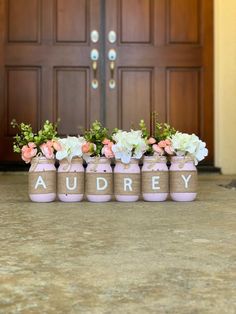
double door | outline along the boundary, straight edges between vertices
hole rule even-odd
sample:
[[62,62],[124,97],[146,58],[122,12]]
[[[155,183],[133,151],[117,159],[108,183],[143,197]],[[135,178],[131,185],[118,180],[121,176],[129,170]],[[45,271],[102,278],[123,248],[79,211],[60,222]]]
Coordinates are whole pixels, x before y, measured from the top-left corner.
[[2,148],[0,152],[0,162],[17,160],[12,151],[12,137],[14,133],[9,123],[13,119],[28,122],[37,130],[46,119],[56,121],[60,117],[59,134],[63,136],[81,134],[96,118],[110,128],[117,127],[127,129],[137,126],[139,120],[143,118],[151,129],[153,112],[157,112],[160,121],[168,122],[181,131],[196,133],[205,140],[210,151],[208,162],[213,162],[213,50],[212,37],[213,7],[212,0],[0,0],[0,144]]

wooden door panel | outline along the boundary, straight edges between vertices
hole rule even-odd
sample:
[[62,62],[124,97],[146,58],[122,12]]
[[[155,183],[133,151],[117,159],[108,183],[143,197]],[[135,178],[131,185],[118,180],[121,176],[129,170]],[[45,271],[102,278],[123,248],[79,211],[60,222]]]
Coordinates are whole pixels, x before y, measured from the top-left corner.
[[168,7],[167,11],[168,17],[168,26],[169,30],[168,35],[168,43],[171,44],[199,44],[200,23],[199,19],[201,14],[200,9],[201,1],[197,0],[168,0]]
[[8,29],[8,42],[13,43],[22,42],[35,43],[39,43],[40,39],[40,0],[9,0],[8,5],[7,11]]
[[153,21],[151,17],[152,13],[153,5],[152,7],[153,1],[151,0],[128,0],[130,1],[124,0],[120,0],[119,3],[119,24],[120,43],[150,43],[152,38],[152,23]]
[[88,121],[89,105],[88,88],[89,84],[88,80],[89,74],[89,69],[81,68],[55,68],[55,80],[56,84],[55,89],[55,116],[61,118],[58,130],[61,135],[78,135],[84,127],[84,122]]
[[152,109],[152,93],[152,69],[133,68],[127,68],[125,69],[120,69],[118,85],[120,94],[119,101],[120,99],[119,108],[119,116],[120,120],[119,125],[122,129],[129,130],[131,126],[133,128],[138,128],[138,122],[142,119],[149,120]]
[[56,42],[67,42],[84,43],[87,41],[87,37],[88,19],[87,20],[89,6],[86,4],[89,3],[85,0],[56,0]]
[[19,67],[8,67],[6,70],[6,80],[5,78],[6,86],[5,111],[7,114],[5,128],[5,134],[10,137],[14,135],[15,131],[12,129],[10,123],[14,117],[17,121],[24,121],[30,123],[34,128],[38,128],[39,117],[40,109],[40,68],[30,67],[25,68]]
[[171,68],[173,69],[168,69],[167,76],[167,120],[177,129],[181,129],[183,132],[200,134],[200,126],[201,120],[199,119],[200,107],[200,69],[189,69],[191,68],[183,69],[175,69]]

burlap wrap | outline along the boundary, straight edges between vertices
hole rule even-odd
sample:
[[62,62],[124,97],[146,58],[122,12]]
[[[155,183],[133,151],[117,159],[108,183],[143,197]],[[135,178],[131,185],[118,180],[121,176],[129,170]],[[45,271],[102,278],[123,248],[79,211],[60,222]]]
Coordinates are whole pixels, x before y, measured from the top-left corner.
[[[141,175],[138,173],[133,174],[131,173],[115,173],[114,176],[114,193],[117,195],[138,195],[140,194],[141,182]],[[128,178],[132,180],[132,186],[131,184],[132,190],[131,192],[129,188],[128,189],[127,187],[125,191],[124,179],[127,178]]]
[[[142,174],[142,193],[168,193],[169,191],[169,175],[168,171],[143,171]],[[158,184],[155,184],[155,188],[157,186],[161,189],[153,189],[152,182],[152,177],[159,177],[158,180],[157,179],[155,180],[158,181]]]
[[[112,195],[113,193],[113,174],[111,173],[86,173],[85,178],[85,187],[86,195]],[[97,178],[100,178],[98,177],[106,179],[108,184],[107,187],[103,190],[98,190],[97,187]],[[104,183],[103,181],[102,181],[101,182],[102,187]]]
[[[197,191],[197,171],[170,171],[170,192],[173,193],[196,193]],[[190,174],[191,176],[191,178],[189,180],[186,189],[186,184],[182,176],[183,176],[187,179],[189,176]]]
[[[29,194],[43,194],[56,193],[56,171],[54,170],[52,171],[30,172],[29,171],[28,182],[28,186]],[[38,179],[39,181],[40,182],[38,183],[43,182],[44,184],[40,184],[38,184],[37,188],[36,186]],[[46,187],[45,189],[44,185],[45,184]]]
[[[84,172],[58,172],[57,179],[57,188],[58,194],[84,194]],[[73,188],[74,187],[75,179],[76,177],[76,181],[77,181],[75,186],[76,188],[72,190],[70,189],[68,189],[66,182],[68,179],[68,184],[70,188]]]

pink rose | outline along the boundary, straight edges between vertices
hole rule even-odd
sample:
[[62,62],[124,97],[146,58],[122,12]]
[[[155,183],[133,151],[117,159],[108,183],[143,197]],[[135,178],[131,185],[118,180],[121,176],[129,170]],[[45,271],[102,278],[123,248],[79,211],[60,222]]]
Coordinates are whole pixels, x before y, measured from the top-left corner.
[[114,154],[110,147],[107,145],[105,145],[102,150],[102,154],[105,155],[106,158],[113,158],[114,156]]
[[52,147],[53,145],[53,141],[51,140],[49,140],[46,142],[47,146]]
[[61,144],[57,141],[53,141],[53,146],[54,150],[58,151],[62,150],[62,148]]
[[48,141],[48,142],[41,145],[40,148],[44,156],[48,159],[53,159],[54,157],[54,152],[51,141]]
[[30,145],[30,147],[26,145],[22,147],[21,152],[21,156],[23,160],[27,163],[30,163],[33,157],[35,157],[37,153],[37,149],[35,147],[37,146],[33,143],[29,143]]
[[152,146],[154,152],[158,153],[157,154],[162,156],[163,154],[164,156],[164,151],[159,145],[155,144]]
[[36,148],[36,144],[32,142],[29,142],[28,145],[28,147],[32,148]]
[[112,150],[112,146],[114,145],[112,141],[109,141],[109,142],[107,146]]
[[152,137],[150,137],[147,142],[147,143],[151,145],[156,143],[156,140]]
[[171,146],[172,144],[170,140],[168,139],[166,139],[165,142],[167,146]]
[[164,148],[166,149],[164,149],[167,154],[172,155],[173,155],[173,153],[174,151],[172,146],[169,145]]
[[102,144],[107,145],[110,143],[110,140],[105,138],[102,143]]
[[90,143],[89,142],[85,142],[87,143],[83,144],[82,148],[82,152],[84,153],[88,153],[90,149]]
[[167,146],[166,142],[167,141],[163,140],[158,143],[159,147],[164,148]]

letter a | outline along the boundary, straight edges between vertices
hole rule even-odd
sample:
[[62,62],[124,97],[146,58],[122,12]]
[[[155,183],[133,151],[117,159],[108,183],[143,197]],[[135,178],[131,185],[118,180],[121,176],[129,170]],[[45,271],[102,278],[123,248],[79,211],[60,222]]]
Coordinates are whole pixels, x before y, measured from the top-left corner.
[[127,188],[129,188],[129,191],[133,191],[132,188],[132,179],[130,178],[124,178],[124,191],[127,191]]
[[69,183],[71,183],[69,181],[69,177],[66,177],[66,188],[69,190],[75,190],[77,187],[77,177],[74,177],[74,180],[72,188]]
[[[98,191],[102,191],[106,189],[108,187],[108,183],[106,179],[102,177],[97,177],[96,184],[97,189]],[[102,186],[100,185],[100,181],[103,181],[104,184]]]
[[36,182],[35,186],[35,190],[40,186],[42,186],[45,190],[47,188],[45,183],[42,177],[40,176],[39,176]]
[[191,173],[187,178],[183,175],[181,175],[182,178],[184,182],[186,190],[187,188],[188,190],[188,184],[191,177]]
[[158,190],[161,188],[157,185],[159,185],[159,181],[160,177],[158,176],[152,176],[152,190]]

